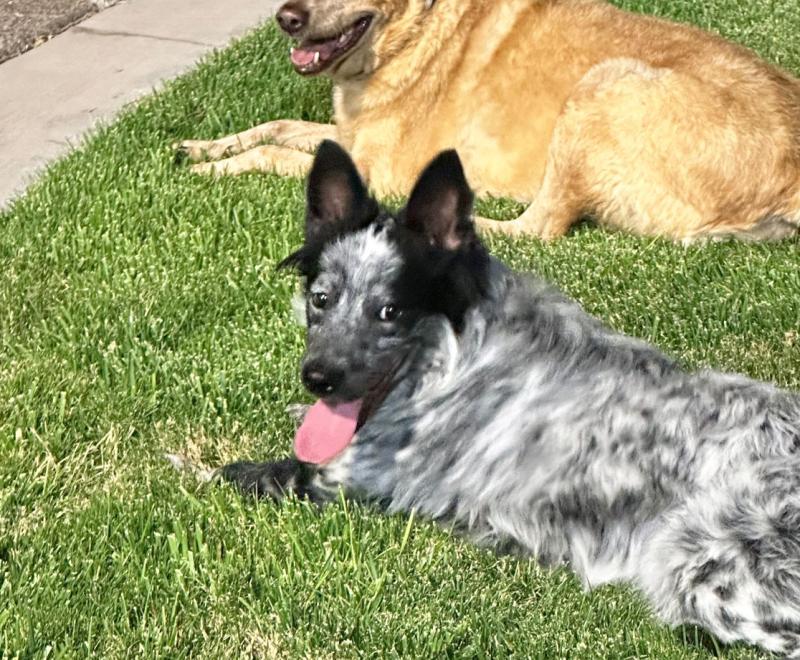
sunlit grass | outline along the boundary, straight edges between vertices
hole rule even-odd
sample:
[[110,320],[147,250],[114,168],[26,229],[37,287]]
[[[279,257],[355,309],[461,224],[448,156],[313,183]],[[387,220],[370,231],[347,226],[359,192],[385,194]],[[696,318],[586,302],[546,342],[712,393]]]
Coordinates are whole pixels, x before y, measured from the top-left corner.
[[[173,473],[161,456],[165,450],[182,450],[211,465],[239,457],[262,459],[287,454],[293,427],[283,407],[304,397],[296,374],[303,338],[289,311],[294,278],[273,268],[299,241],[303,198],[301,181],[258,175],[216,180],[195,177],[173,162],[169,144],[182,137],[217,137],[279,116],[327,121],[331,110],[326,82],[296,77],[286,63],[284,40],[267,27],[221,52],[93,137],[50,170],[0,221],[0,646],[8,656],[331,657],[691,657],[715,653],[713,641],[691,628],[673,632],[655,622],[635,593],[616,587],[585,595],[567,571],[545,572],[533,563],[494,557],[426,524],[339,502],[320,513],[297,501],[278,506],[245,501],[227,488],[201,488]],[[689,365],[714,365],[800,388],[800,272],[796,240],[772,245],[718,244],[689,248],[582,227],[567,239],[547,246],[532,240],[492,240],[494,250],[518,269],[533,269],[551,279],[616,328],[651,340]],[[637,8],[699,23],[749,45],[786,67],[800,72],[800,10],[792,0],[754,3],[674,1],[639,3]],[[507,203],[484,202],[483,212],[509,210]],[[726,657],[751,657],[752,650],[725,649]]]

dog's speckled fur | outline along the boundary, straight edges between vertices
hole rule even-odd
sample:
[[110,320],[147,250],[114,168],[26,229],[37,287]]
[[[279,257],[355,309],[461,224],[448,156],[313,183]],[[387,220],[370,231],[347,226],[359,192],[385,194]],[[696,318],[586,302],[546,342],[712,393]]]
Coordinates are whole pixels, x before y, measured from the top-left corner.
[[[800,397],[741,376],[705,371],[690,374],[653,347],[610,330],[542,281],[512,272],[487,254],[475,237],[468,214],[471,195],[454,152],[444,153],[423,173],[406,208],[395,218],[360,200],[366,193],[352,178],[354,170],[334,144],[323,145],[308,189],[310,199],[326,199],[308,212],[307,244],[288,261],[307,275],[308,294],[326,292],[326,308],[309,310],[309,354],[306,359],[364,372],[342,390],[373,402],[351,446],[326,466],[309,466],[292,459],[270,464],[235,463],[222,469],[222,475],[248,491],[279,497],[289,489],[322,502],[339,490],[380,503],[390,511],[414,511],[457,528],[480,543],[534,557],[546,565],[569,565],[588,588],[611,581],[631,582],[645,593],[657,615],[669,624],[698,623],[725,642],[742,640],[776,652],[800,657]],[[398,282],[416,250],[432,263],[448,260],[448,268],[421,275],[416,284],[439,287],[436,301],[419,294],[399,305]],[[401,317],[382,329],[373,309],[390,301],[401,306]],[[392,383],[375,395],[375,377],[390,374]],[[463,304],[447,307],[446,285]],[[358,218],[351,211],[359,206],[370,211]]]

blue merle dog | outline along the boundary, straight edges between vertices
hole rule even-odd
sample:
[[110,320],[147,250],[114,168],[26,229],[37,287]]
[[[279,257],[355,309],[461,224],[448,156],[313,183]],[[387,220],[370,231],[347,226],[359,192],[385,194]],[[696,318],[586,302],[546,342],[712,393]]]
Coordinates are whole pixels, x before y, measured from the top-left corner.
[[629,582],[644,592],[657,615],[669,624],[699,624],[725,642],[742,640],[784,655],[800,657],[800,396],[744,377],[707,371],[689,373],[653,347],[610,330],[543,281],[513,272],[490,256],[477,237],[471,219],[472,195],[455,151],[442,152],[422,173],[404,209],[395,215],[384,211],[369,195],[349,156],[332,142],[322,144],[309,177],[305,244],[284,262],[305,276],[308,349],[302,373],[309,391],[329,401],[364,400],[352,444],[326,465],[308,465],[292,459],[266,464],[236,463],[221,468],[222,477],[255,494],[278,498],[289,491],[322,502],[338,492],[380,503],[390,511],[415,511],[460,530],[479,543],[533,557],[545,565],[569,565],[587,588],[613,581]]

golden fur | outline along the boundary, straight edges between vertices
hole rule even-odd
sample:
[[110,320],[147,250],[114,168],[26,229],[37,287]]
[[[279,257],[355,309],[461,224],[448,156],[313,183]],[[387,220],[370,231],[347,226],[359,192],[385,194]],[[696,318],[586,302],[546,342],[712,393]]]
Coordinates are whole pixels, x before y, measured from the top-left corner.
[[198,172],[235,173],[253,169],[299,175],[308,171],[316,145],[324,138],[336,138],[351,154],[373,190],[379,195],[406,194],[424,164],[442,149],[457,148],[470,182],[480,193],[509,197],[531,204],[518,219],[505,223],[480,220],[484,228],[551,238],[563,235],[581,215],[589,213],[601,222],[638,233],[688,240],[705,237],[777,238],[795,233],[800,223],[800,81],[749,51],[696,28],[624,11],[594,0],[291,0],[309,11],[309,24],[300,37],[334,36],[366,11],[375,18],[357,46],[327,71],[334,81],[335,126],[288,120],[267,123],[238,135],[210,142],[186,141],[180,147],[193,159],[228,157],[194,166]]

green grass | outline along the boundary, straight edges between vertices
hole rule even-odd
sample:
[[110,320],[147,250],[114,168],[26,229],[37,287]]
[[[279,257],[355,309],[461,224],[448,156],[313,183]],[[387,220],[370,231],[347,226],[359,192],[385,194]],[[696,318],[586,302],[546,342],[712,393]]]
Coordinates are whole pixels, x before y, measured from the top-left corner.
[[[303,333],[292,321],[289,300],[296,281],[273,267],[301,239],[302,182],[258,175],[211,181],[173,165],[169,143],[181,137],[217,137],[278,116],[327,121],[330,110],[327,83],[300,79],[288,69],[285,42],[269,27],[250,35],[120,118],[52,168],[0,220],[0,654],[8,657],[137,656],[202,657],[541,657],[755,657],[747,648],[720,649],[695,629],[668,630],[654,621],[637,595],[620,587],[584,594],[567,571],[546,572],[531,562],[494,557],[430,525],[340,502],[320,513],[297,501],[276,506],[243,500],[227,487],[203,488],[176,475],[162,458],[164,450],[180,450],[213,465],[239,457],[266,459],[288,453],[293,428],[283,407],[305,397],[296,378]],[[709,364],[800,388],[800,264],[797,240],[774,245],[719,244],[689,249],[585,227],[553,245],[494,239],[494,250],[519,269],[534,269],[557,283],[616,328],[646,338],[693,366]],[[627,6],[698,23],[752,46],[767,58],[800,72],[800,10],[794,0],[762,2],[671,0]],[[484,210],[510,213],[509,204],[485,203]]]

